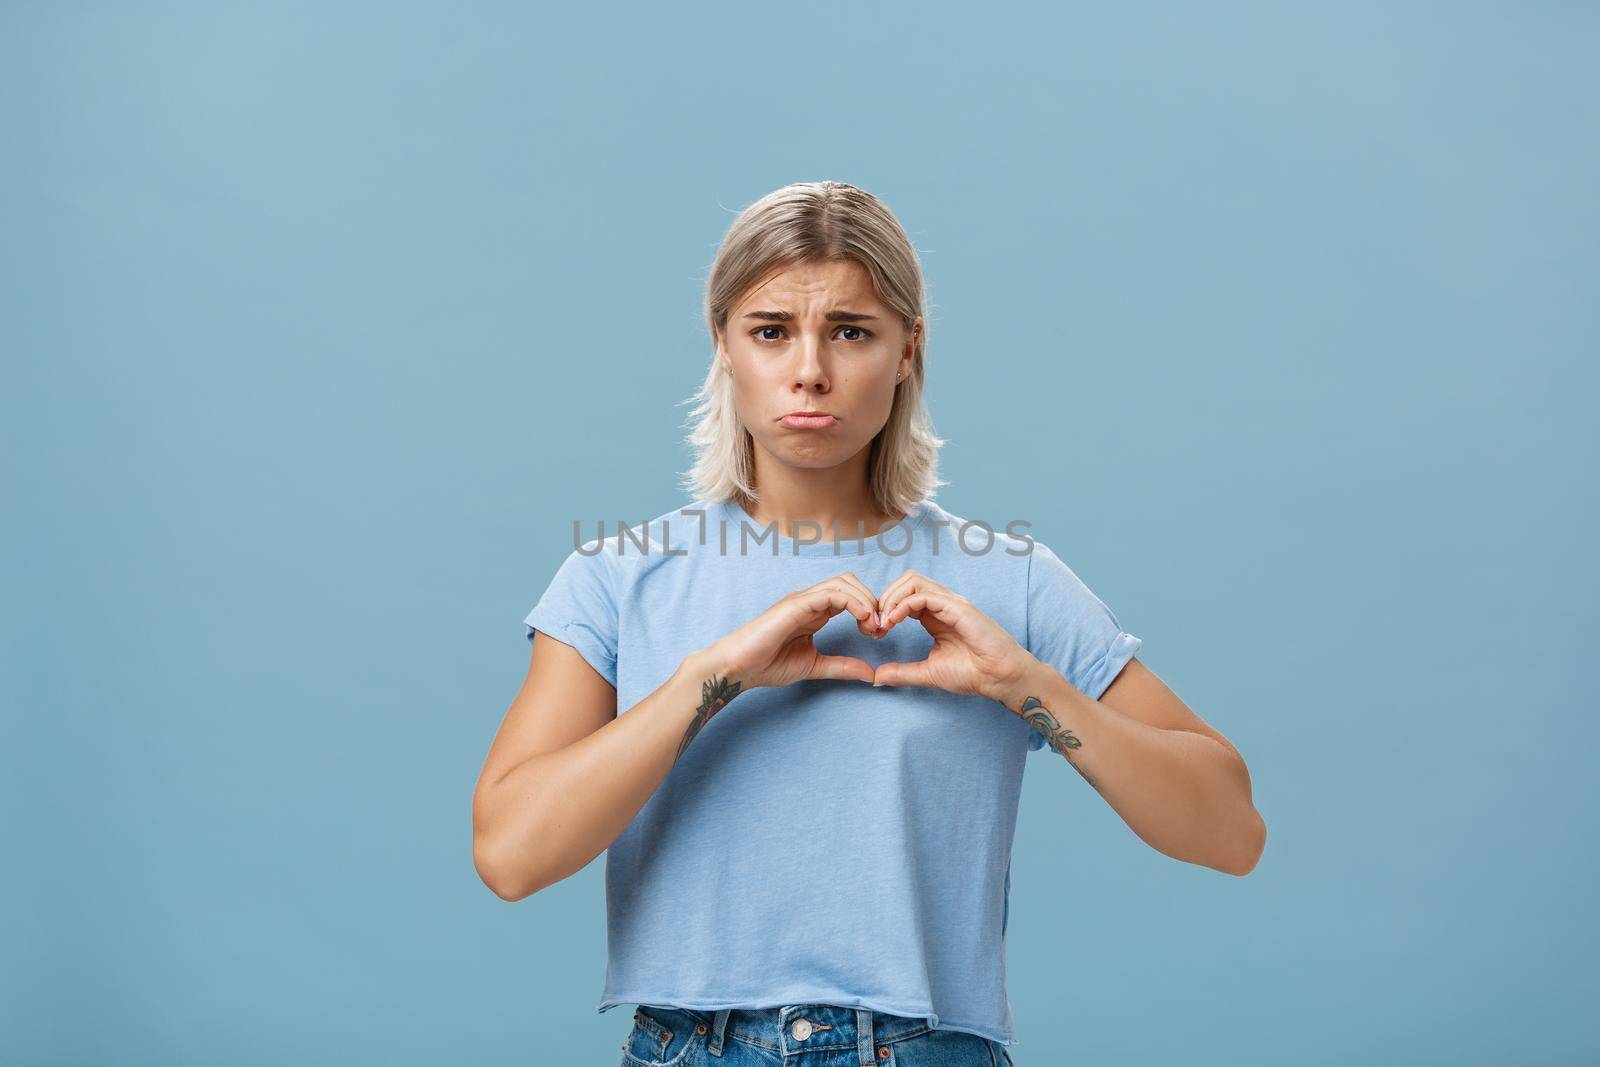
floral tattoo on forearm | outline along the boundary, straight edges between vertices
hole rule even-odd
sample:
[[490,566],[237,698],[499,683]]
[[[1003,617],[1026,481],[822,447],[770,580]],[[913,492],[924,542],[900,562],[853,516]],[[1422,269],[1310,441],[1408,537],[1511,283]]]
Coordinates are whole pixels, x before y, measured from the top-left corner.
[[1035,696],[1027,696],[1018,713],[1028,725],[1043,735],[1050,746],[1061,754],[1088,783],[1098,791],[1099,787],[1093,778],[1085,772],[1071,758],[1069,750],[1081,748],[1082,742],[1057,720],[1051,711]]
[[726,706],[740,691],[742,683],[714,675],[702,685],[702,700],[694,718],[686,729],[674,758],[674,762],[681,757],[693,739],[718,710]]

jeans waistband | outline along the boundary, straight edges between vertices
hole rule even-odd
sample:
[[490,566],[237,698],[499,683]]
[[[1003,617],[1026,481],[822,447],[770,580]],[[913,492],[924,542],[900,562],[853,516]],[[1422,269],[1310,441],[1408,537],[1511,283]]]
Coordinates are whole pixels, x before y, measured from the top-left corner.
[[719,1057],[727,1040],[735,1037],[750,1044],[774,1050],[783,1055],[804,1051],[856,1048],[858,1064],[871,1065],[889,1056],[885,1046],[927,1033],[932,1029],[926,1018],[900,1016],[866,1009],[824,1004],[806,1004],[757,1009],[723,1009],[712,1011],[693,1009],[671,1009],[692,1016],[708,1028],[708,1052]]

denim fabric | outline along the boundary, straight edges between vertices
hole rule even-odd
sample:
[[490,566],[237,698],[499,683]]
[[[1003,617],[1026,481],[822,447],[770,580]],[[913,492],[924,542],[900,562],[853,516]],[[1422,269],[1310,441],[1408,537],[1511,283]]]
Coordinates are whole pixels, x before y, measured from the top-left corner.
[[634,1014],[634,1024],[622,1046],[621,1067],[756,1067],[761,1064],[788,1067],[1014,1067],[1014,1062],[1001,1042],[963,1031],[931,1028],[926,1020],[837,1006],[812,1004],[751,1010],[739,1009],[708,1011],[639,1005]]

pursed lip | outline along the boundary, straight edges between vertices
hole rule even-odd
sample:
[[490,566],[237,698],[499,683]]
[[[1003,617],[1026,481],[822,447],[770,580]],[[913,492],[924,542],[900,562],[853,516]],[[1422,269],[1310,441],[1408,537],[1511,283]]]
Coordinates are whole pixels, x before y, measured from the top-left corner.
[[797,410],[786,414],[779,419],[797,416],[802,417],[836,417],[831,412],[816,410]]

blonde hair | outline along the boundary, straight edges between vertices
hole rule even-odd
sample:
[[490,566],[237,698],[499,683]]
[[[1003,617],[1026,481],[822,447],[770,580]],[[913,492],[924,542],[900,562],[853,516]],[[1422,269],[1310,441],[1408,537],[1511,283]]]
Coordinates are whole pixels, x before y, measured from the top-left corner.
[[908,376],[898,383],[888,421],[873,441],[869,455],[869,487],[876,504],[888,514],[907,514],[945,482],[938,479],[938,450],[946,441],[936,436],[923,398],[925,350],[928,336],[922,271],[914,248],[896,217],[874,195],[847,183],[826,181],[790,184],[767,194],[742,210],[725,235],[708,275],[704,307],[713,348],[709,373],[695,395],[689,444],[697,456],[683,486],[698,499],[719,502],[738,497],[757,501],[753,438],[737,417],[733,382],[716,357],[716,337],[725,333],[728,316],[740,299],[774,272],[803,263],[854,259],[866,269],[879,300],[901,317],[908,332],[918,317],[923,318]]

